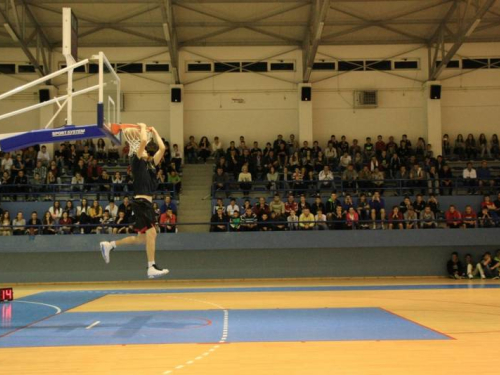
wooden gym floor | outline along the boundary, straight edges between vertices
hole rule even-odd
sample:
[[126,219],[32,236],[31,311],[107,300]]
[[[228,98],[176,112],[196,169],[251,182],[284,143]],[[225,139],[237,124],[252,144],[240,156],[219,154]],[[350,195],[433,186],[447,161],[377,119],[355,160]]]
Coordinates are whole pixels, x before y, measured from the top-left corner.
[[498,374],[500,361],[500,285],[498,281],[431,279],[353,279],[349,280],[186,282],[159,281],[153,282],[88,284],[24,285],[14,286],[15,302],[0,304],[0,374],[170,374],[174,375],[249,374],[445,374]]

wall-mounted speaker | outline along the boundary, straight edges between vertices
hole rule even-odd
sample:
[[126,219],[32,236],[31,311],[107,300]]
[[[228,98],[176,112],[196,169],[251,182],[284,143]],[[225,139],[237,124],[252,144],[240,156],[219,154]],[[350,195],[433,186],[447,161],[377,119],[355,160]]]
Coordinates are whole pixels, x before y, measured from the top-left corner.
[[312,91],[311,92],[311,87],[307,86],[303,86],[301,90],[301,100],[304,101],[311,101]]
[[39,101],[40,103],[45,102],[50,100],[50,90],[48,89],[40,89],[39,92]]
[[182,99],[182,92],[181,88],[177,88],[175,87],[171,89],[171,102],[175,102],[180,103]]
[[438,100],[441,99],[441,85],[431,85],[430,88],[430,99]]

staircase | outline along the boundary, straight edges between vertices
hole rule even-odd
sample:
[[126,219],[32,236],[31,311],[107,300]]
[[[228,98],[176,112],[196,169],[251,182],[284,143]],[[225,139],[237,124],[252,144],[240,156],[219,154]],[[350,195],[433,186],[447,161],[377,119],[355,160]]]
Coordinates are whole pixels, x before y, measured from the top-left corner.
[[[178,219],[180,223],[205,222],[209,222],[211,217],[211,202],[210,191],[213,175],[213,165],[211,164],[188,164],[183,167],[182,174],[182,194],[180,198],[180,203],[178,211]],[[188,232],[209,232],[209,225],[180,225],[178,228],[179,232],[185,233]]]

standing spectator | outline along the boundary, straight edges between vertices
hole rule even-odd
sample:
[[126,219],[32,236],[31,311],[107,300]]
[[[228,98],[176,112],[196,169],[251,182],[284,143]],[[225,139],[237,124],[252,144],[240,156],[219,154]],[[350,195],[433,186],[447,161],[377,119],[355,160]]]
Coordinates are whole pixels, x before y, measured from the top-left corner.
[[495,182],[490,170],[488,166],[486,161],[483,160],[480,167],[477,170],[476,174],[480,189],[480,194],[484,194],[483,189],[483,187],[488,186],[492,191],[494,186]]
[[437,228],[436,219],[434,212],[432,212],[431,207],[427,205],[424,210],[420,213],[421,228],[424,229],[430,229]]
[[447,263],[447,271],[450,278],[459,279],[463,278],[464,276],[462,263],[460,261],[458,257],[458,253],[457,252],[453,252],[451,256],[451,258]]
[[26,228],[26,234],[33,236],[36,235],[40,234],[41,230],[41,226],[42,224],[40,220],[36,211],[32,211],[31,217],[27,224]]
[[454,205],[450,205],[448,210],[447,210],[445,214],[446,222],[447,227],[451,229],[456,229],[461,228],[462,224],[462,218],[460,212],[456,209]]
[[463,214],[462,215],[462,223],[463,223],[462,227],[465,228],[476,228],[477,224],[477,216],[470,205],[467,205]]
[[48,166],[51,159],[48,151],[45,145],[43,145],[37,155],[37,162],[40,161],[42,165],[46,167]]
[[13,235],[24,235],[26,228],[26,222],[23,216],[23,212],[18,212],[17,216],[13,219],[12,224],[13,231]]

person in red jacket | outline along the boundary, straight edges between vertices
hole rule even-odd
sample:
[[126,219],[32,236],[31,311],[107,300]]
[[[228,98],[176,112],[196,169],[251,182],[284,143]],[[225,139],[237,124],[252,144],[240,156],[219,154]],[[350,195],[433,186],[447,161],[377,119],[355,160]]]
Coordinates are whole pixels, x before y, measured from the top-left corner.
[[456,209],[454,205],[450,205],[448,210],[447,210],[445,214],[447,228],[456,229],[461,227],[462,223],[462,217],[461,213],[457,210]]

